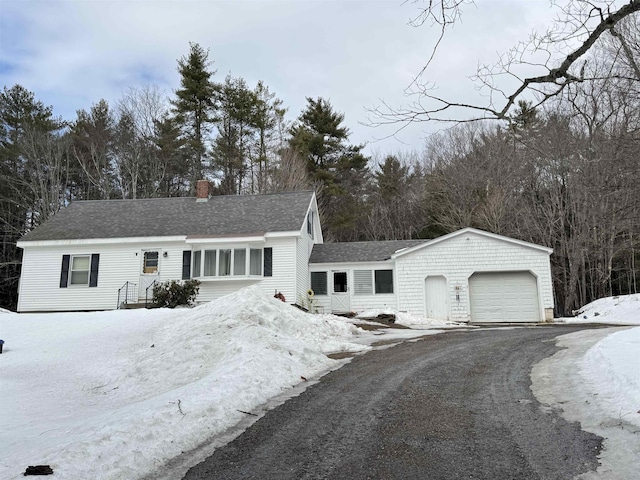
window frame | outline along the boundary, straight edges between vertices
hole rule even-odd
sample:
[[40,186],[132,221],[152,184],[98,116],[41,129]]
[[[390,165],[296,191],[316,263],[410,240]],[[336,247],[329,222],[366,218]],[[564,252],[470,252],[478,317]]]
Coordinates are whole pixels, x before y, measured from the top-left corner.
[[309,211],[307,217],[307,232],[312,239],[314,238],[313,218],[313,211]]
[[[197,248],[192,249],[191,278],[202,280],[245,279],[256,279],[264,277],[264,252],[265,248],[258,248],[249,246],[243,247],[231,246],[217,246],[214,248],[208,248],[205,244]],[[214,269],[209,275],[205,275],[205,258],[212,256],[205,252],[215,252],[215,262],[210,266]],[[244,256],[243,269],[240,265],[236,265],[236,259],[242,254],[237,252],[243,252]],[[226,262],[228,266],[228,273],[224,268]],[[258,270],[254,267],[259,267],[259,273],[250,273]],[[237,275],[236,270],[244,272]],[[259,252],[259,255],[254,252]]]
[[[394,294],[395,287],[394,284],[394,269],[375,269],[374,272],[373,284],[374,288],[374,293],[377,295],[385,295]],[[380,273],[387,272],[390,274],[390,291],[379,291],[378,287],[379,285],[378,275],[379,271]]]
[[[327,296],[329,291],[328,284],[328,271],[311,271],[310,274],[310,286],[313,291],[315,296]],[[313,278],[315,273],[315,275],[322,274],[324,275],[324,292],[315,288],[314,287],[314,283]]]
[[[253,248],[249,247],[249,264],[248,277],[263,277],[264,259],[264,250],[261,248]],[[257,251],[259,254],[259,258],[257,259],[258,273],[252,273],[252,265],[253,257],[252,253]]]
[[[91,254],[80,254],[76,255],[70,255],[69,267],[68,278],[68,287],[87,287],[90,285],[91,269]],[[73,269],[74,259],[85,258],[88,260],[88,265],[86,270]],[[86,272],[87,277],[86,282],[82,283],[77,283],[73,282],[73,272]]]
[[[160,250],[143,250],[142,267],[142,274],[147,275],[159,275],[160,257]],[[151,253],[156,253],[155,263],[156,261],[155,270],[151,271],[147,271],[147,256]]]

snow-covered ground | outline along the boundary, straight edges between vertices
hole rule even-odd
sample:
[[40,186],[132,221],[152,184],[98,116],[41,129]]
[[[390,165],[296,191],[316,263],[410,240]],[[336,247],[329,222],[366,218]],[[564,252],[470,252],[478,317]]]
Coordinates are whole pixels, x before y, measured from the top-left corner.
[[[218,445],[233,438],[261,414],[272,399],[298,393],[322,375],[348,360],[333,360],[326,355],[343,352],[366,352],[379,341],[405,340],[442,331],[453,325],[399,313],[396,322],[413,328],[365,331],[353,325],[364,321],[327,315],[310,315],[264,295],[260,289],[250,288],[193,309],[164,309],[85,313],[29,314],[0,313],[0,337],[6,341],[0,361],[0,479],[19,479],[28,465],[51,464],[58,479],[118,479],[155,478],[171,459],[181,458],[183,452],[206,454],[201,445]],[[533,388],[542,402],[555,406],[588,429],[607,437],[601,459],[603,466],[598,472],[608,478],[627,478],[618,473],[640,471],[640,381],[639,372],[640,328],[589,330],[561,337],[561,345],[571,346],[535,367]],[[629,323],[640,316],[640,300],[620,297],[585,307],[582,321],[595,321],[589,312],[601,312],[595,319],[613,323]],[[392,311],[370,311],[360,315],[372,317]],[[184,466],[178,464],[174,479]]]
[[640,294],[633,294],[602,298],[590,303],[575,312],[575,316],[566,318],[558,319],[562,322],[569,323],[599,323],[615,325],[640,325]]
[[[640,465],[640,328],[626,328],[618,327],[582,331],[560,336],[557,345],[566,348],[536,365],[532,373],[532,390],[540,402],[553,407],[569,421],[581,423],[582,428],[604,438],[602,451],[599,458],[601,464],[596,473],[587,474],[580,477],[586,479],[639,479]],[[640,295],[628,295],[597,300],[583,307],[575,318],[567,319],[572,323],[596,323],[633,325],[640,324]]]
[[332,360],[326,354],[369,351],[377,340],[405,340],[441,330],[387,330],[366,332],[343,318],[330,315],[310,315],[265,295],[256,286],[193,309],[136,310],[87,313],[29,314],[0,313],[0,337],[6,341],[0,360],[0,479],[19,479],[28,465],[50,464],[58,479],[132,479],[152,475],[171,459],[195,449],[262,412],[266,401],[308,384],[321,375],[342,365],[346,360]]
[[397,312],[391,309],[370,309],[357,313],[356,318],[365,319],[374,319],[380,315],[395,315],[395,323],[400,325],[418,329],[423,328],[452,328],[463,327],[468,328],[468,324],[462,324],[455,322],[443,321],[419,316],[406,312]]

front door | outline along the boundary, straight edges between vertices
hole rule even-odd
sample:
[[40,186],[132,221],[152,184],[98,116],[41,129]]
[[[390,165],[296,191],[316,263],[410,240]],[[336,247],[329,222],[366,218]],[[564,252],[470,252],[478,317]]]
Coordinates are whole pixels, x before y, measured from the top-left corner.
[[350,303],[348,287],[348,275],[346,271],[333,271],[333,282],[331,302],[331,306],[332,312],[339,313],[345,313],[350,312]]
[[138,291],[138,297],[142,300],[146,299],[151,300],[153,293],[153,287],[152,286],[154,282],[159,280],[159,266],[160,250],[146,250],[142,252],[142,262],[140,279]]

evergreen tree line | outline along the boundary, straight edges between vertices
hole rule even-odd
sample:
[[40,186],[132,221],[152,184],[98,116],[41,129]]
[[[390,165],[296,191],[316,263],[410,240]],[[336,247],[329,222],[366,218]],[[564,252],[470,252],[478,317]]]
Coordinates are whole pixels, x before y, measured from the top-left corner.
[[181,84],[168,102],[156,86],[128,90],[113,106],[102,99],[71,121],[64,121],[19,84],[0,92],[0,212],[2,241],[0,255],[0,300],[3,307],[15,308],[21,256],[15,244],[19,237],[74,200],[123,198],[127,199],[193,195],[196,179],[210,178],[213,194],[249,194],[316,189],[326,241],[343,241],[430,238],[469,226],[553,247],[552,266],[558,313],[565,313],[601,296],[637,292],[637,271],[640,200],[637,186],[640,150],[640,106],[636,81],[609,65],[600,51],[587,68],[603,72],[601,81],[590,84],[573,84],[541,110],[521,101],[509,124],[462,124],[430,138],[421,154],[400,153],[377,158],[365,157],[362,145],[351,145],[344,117],[324,98],[307,98],[306,107],[292,123],[286,121],[284,104],[261,82],[251,89],[244,79],[228,76],[218,84],[207,51],[193,43],[188,54],[177,61]]

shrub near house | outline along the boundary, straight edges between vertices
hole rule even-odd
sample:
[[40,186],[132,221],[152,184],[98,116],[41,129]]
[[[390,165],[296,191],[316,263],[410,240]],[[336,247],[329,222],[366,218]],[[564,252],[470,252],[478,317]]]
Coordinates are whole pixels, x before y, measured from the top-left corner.
[[152,302],[154,307],[161,308],[174,308],[178,306],[191,306],[194,302],[198,294],[200,283],[198,280],[188,280],[184,282],[180,282],[173,280],[154,285]]

